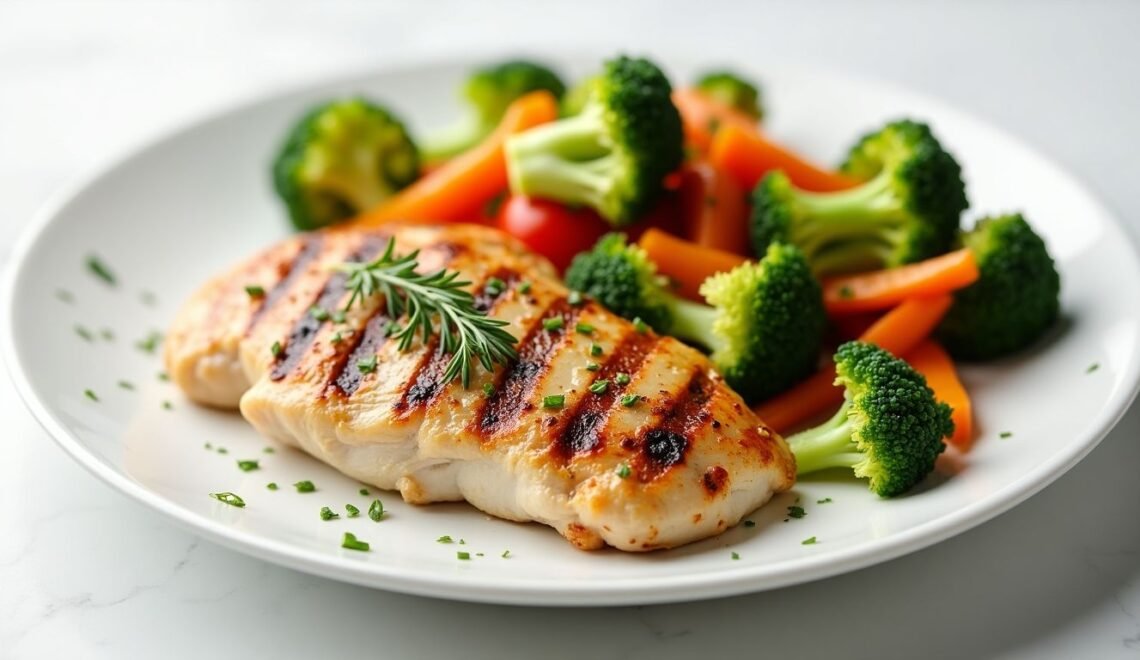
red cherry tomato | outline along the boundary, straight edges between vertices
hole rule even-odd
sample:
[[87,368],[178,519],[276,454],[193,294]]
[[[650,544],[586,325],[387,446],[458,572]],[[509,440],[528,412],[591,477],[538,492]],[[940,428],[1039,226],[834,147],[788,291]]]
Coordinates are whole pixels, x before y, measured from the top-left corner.
[[585,208],[571,209],[557,202],[517,195],[510,197],[503,205],[498,216],[497,227],[522,241],[530,249],[546,257],[561,271],[565,270],[577,253],[590,249],[602,235],[612,228],[592,210]]

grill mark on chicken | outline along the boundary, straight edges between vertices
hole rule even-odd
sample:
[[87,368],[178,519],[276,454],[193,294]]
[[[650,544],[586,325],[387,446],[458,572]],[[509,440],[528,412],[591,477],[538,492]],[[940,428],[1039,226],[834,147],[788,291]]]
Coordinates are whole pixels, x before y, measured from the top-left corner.
[[645,360],[659,341],[656,335],[631,331],[625,335],[596,373],[595,381],[606,380],[610,384],[602,395],[591,395],[582,397],[570,414],[567,421],[553,442],[552,453],[564,463],[576,455],[589,452],[597,448],[601,443],[600,433],[605,424],[614,403],[628,385],[617,384],[616,377],[618,373],[635,374],[640,370]]
[[[521,415],[530,406],[529,397],[543,373],[549,368],[550,362],[559,347],[565,343],[567,334],[572,328],[582,306],[571,306],[565,297],[552,302],[541,316],[537,318],[517,347],[518,357],[499,377],[493,393],[483,401],[475,429],[485,437],[511,429]],[[562,317],[562,328],[558,330],[548,330],[544,327],[545,321]]]
[[690,444],[688,438],[693,436],[697,430],[712,418],[707,407],[717,387],[702,368],[693,372],[686,386],[672,396],[658,402],[653,409],[662,416],[660,421],[651,429],[644,434],[640,443],[641,459],[641,478],[648,480],[660,475],[673,466],[683,463]]
[[342,396],[350,396],[359,388],[365,375],[359,365],[361,361],[377,354],[380,348],[387,339],[389,327],[392,321],[386,312],[386,307],[381,303],[366,323],[363,331],[356,333],[356,342],[350,349],[337,354],[337,364],[330,370],[329,379],[332,389]]
[[319,255],[323,246],[323,235],[318,233],[304,235],[302,239],[302,245],[289,264],[280,264],[284,271],[276,284],[261,297],[260,303],[252,312],[246,328],[246,336],[250,333],[266,312],[279,300],[284,297],[309,264]]
[[[298,365],[313,342],[319,330],[327,320],[319,320],[306,309],[295,322],[282,349],[275,358],[270,374],[271,380],[278,381],[284,378]],[[337,272],[330,275],[312,306],[332,311],[345,295],[347,275],[341,272]],[[386,243],[387,236],[380,233],[365,234],[360,246],[344,261],[363,261],[373,258]]]
[[[442,379],[453,356],[443,351],[437,336],[433,336],[425,353],[430,356],[425,360],[421,360],[402,395],[393,406],[404,418],[417,408],[423,407],[433,402],[446,385]],[[499,268],[487,277],[474,295],[476,309],[484,313],[489,313],[494,307],[510,290],[511,284],[518,279],[518,273],[506,268]],[[487,284],[493,277],[502,281],[504,286],[493,292]]]

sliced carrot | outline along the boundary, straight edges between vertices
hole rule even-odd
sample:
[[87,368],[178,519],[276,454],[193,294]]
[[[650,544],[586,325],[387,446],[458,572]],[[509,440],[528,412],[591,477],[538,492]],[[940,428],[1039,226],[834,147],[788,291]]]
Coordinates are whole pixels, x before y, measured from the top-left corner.
[[508,181],[504,152],[504,144],[508,136],[540,124],[555,120],[558,116],[557,102],[551,94],[541,91],[527,94],[512,103],[495,131],[476,146],[441,165],[378,207],[362,214],[353,221],[354,227],[373,227],[394,221],[425,222],[478,220],[485,204],[506,189]]
[[947,440],[959,449],[965,451],[969,449],[973,441],[973,423],[971,402],[968,393],[959,378],[954,363],[944,349],[933,340],[926,340],[910,351],[906,353],[906,360],[915,370],[922,374],[938,400],[946,403],[953,409],[952,417],[956,429]]
[[[786,391],[754,407],[758,416],[779,433],[784,433],[840,404],[843,398],[843,389],[833,384],[836,373],[833,365],[828,365],[812,376]],[[925,339],[933,330],[949,308],[952,300],[949,294],[939,296],[907,300],[878,320],[859,337],[860,341],[875,344],[896,355],[905,355]]]
[[702,153],[707,151],[715,134],[724,126],[735,125],[748,129],[753,129],[757,122],[747,115],[692,88],[682,88],[673,91],[672,99],[681,116],[686,144]]
[[972,250],[961,249],[916,263],[893,268],[830,278],[823,285],[825,306],[830,314],[838,315],[886,309],[895,306],[905,299],[920,296],[931,296],[950,292],[968,285],[977,280],[979,272]]
[[713,165],[733,175],[746,190],[751,190],[764,175],[771,171],[782,169],[797,187],[814,192],[829,192],[851,188],[858,184],[858,180],[817,166],[767,139],[757,130],[732,124],[722,127],[713,138],[709,158]]
[[651,261],[655,263],[659,272],[673,279],[677,285],[679,294],[694,300],[702,300],[699,293],[700,284],[710,276],[719,272],[728,271],[749,260],[736,254],[697,245],[691,242],[678,238],[656,228],[650,228],[640,238],[638,243],[647,253]]
[[748,210],[744,192],[734,177],[720,171],[707,162],[698,161],[686,165],[682,172],[682,181],[680,189],[683,208],[684,234],[687,239],[700,246],[713,248],[743,255],[749,245],[748,230]]

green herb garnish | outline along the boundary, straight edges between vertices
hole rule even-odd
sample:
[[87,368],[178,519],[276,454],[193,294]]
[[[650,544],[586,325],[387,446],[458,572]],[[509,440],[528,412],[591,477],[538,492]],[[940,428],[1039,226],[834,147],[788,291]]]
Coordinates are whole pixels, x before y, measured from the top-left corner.
[[638,403],[640,399],[639,395],[633,394],[623,395],[620,399],[620,404],[625,407],[632,407]]
[[582,293],[578,291],[571,291],[567,297],[567,303],[572,306],[578,306],[582,304],[584,299]]
[[361,541],[353,534],[345,531],[341,548],[359,551],[370,551],[370,544],[367,542]]
[[789,518],[800,519],[804,517],[806,513],[802,506],[794,505],[787,508]]
[[342,310],[334,310],[331,316],[333,322],[339,324],[345,323],[346,319],[346,313]]
[[142,339],[138,340],[135,344],[136,348],[144,352],[152,354],[156,351],[162,340],[162,334],[156,331],[153,331]]
[[483,384],[482,388],[484,395],[488,397],[492,396],[495,392],[495,388],[494,388],[493,384],[488,382]]
[[532,286],[531,282],[527,281],[523,281],[518,284],[517,290],[522,294],[526,294],[530,292]]
[[329,320],[330,316],[329,312],[323,308],[314,305],[314,306],[310,308],[309,313],[316,321],[323,322]]
[[209,493],[210,497],[226,504],[240,508],[246,507],[246,504],[241,497],[231,492],[221,492],[219,493]]
[[550,318],[544,319],[542,323],[544,330],[553,331],[564,329],[565,321],[562,316],[556,316]]
[[81,338],[89,342],[93,342],[95,338],[94,334],[88,329],[82,325],[76,324],[74,328],[75,333]]
[[602,346],[596,343],[592,343],[590,347],[590,355],[594,357],[602,356],[603,350]]
[[382,503],[379,499],[375,499],[368,508],[368,517],[375,522],[379,522],[385,515],[385,511]]
[[589,386],[589,392],[600,395],[604,394],[607,390],[609,385],[609,381],[604,379],[596,381]]
[[470,560],[471,557],[469,552],[463,551],[459,551],[456,553],[459,560]]
[[114,341],[115,336],[113,331],[109,328],[102,328],[99,332],[101,338],[107,342]]
[[348,518],[354,518],[359,516],[360,512],[359,508],[350,503],[345,505],[346,512]]
[[465,389],[469,384],[472,360],[476,359],[489,372],[496,363],[505,364],[516,358],[515,337],[504,329],[508,322],[491,318],[476,308],[474,297],[463,288],[471,283],[459,279],[458,271],[440,270],[430,274],[418,274],[418,250],[399,257],[394,256],[395,241],[391,238],[383,254],[372,262],[343,264],[338,269],[347,274],[346,287],[351,294],[344,308],[347,312],[356,301],[375,295],[383,296],[390,319],[407,315],[408,320],[404,327],[389,336],[398,340],[399,350],[408,350],[418,333],[425,340],[436,331],[437,322],[441,351],[453,355],[441,378],[444,383],[459,377]]
[[84,389],[84,396],[90,400],[96,402],[100,401],[98,397],[93,390],[89,389]]
[[374,354],[365,359],[358,360],[356,364],[359,370],[363,373],[370,373],[375,371],[377,367],[377,356]]
[[999,434],[1000,439],[1007,439],[1013,436],[1013,432],[1004,431]]
[[833,501],[831,497],[825,497],[825,498],[817,500],[816,504],[823,504],[830,503]]
[[1099,363],[1092,363],[1086,368],[1085,373],[1092,373],[1098,370],[1100,366]]
[[749,519],[744,521],[743,525],[747,528],[752,528],[756,526],[756,522],[750,519]]
[[298,493],[308,493],[315,492],[316,488],[312,481],[306,480],[296,482],[293,484],[295,488]]
[[141,303],[147,306],[155,306],[158,301],[156,294],[150,291],[144,290],[139,293],[139,298]]
[[343,341],[342,333],[338,330],[330,339],[330,343],[336,344]]
[[86,259],[86,265],[89,271],[98,278],[107,284],[112,287],[117,285],[117,280],[115,276],[112,272],[97,256],[91,255]]
[[366,496],[370,495],[370,491],[366,488],[362,488],[358,491],[360,496]]
[[283,347],[279,341],[274,341],[270,348],[271,355],[275,358],[279,357],[283,352]]
[[503,292],[506,288],[505,282],[501,279],[497,277],[491,277],[487,279],[484,287],[486,294],[492,296],[497,296]]
[[339,518],[339,514],[333,511],[329,507],[325,506],[320,509],[319,515],[322,520],[327,521]]
[[813,545],[817,543],[817,537],[813,536],[806,539],[801,542],[802,545]]
[[737,552],[733,551],[732,553],[731,551],[731,556],[732,560],[739,560],[740,556]]
[[631,474],[631,469],[629,465],[625,463],[622,463],[617,470],[617,474],[619,478],[624,479],[628,478]]
[[640,317],[636,317],[632,321],[635,331],[641,334],[648,333],[649,327]]
[[548,395],[543,397],[543,408],[552,409],[562,408],[565,403],[565,395],[557,394],[559,395]]
[[74,298],[73,294],[69,291],[64,289],[57,289],[55,292],[55,297],[62,302],[66,303],[70,303],[74,302]]
[[242,472],[247,472],[254,471],[259,469],[259,462],[256,460],[238,460],[237,465]]
[[843,285],[838,289],[838,294],[841,299],[850,299],[854,296],[854,292],[849,285]]
[[505,559],[510,557],[510,553],[511,555],[509,548],[508,550],[504,550],[504,551],[501,555],[501,557]]
[[630,376],[626,373],[620,372],[615,375],[615,382],[619,385],[624,385],[628,384],[631,380]]
[[168,400],[164,400],[161,404],[161,407],[165,410],[172,410],[173,406],[172,402]]
[[275,482],[269,482],[266,487],[268,490],[275,491],[279,488],[277,483]]
[[580,334],[587,335],[591,335],[595,331],[595,327],[591,324],[582,322],[576,323],[576,331]]
[[275,449],[272,447],[264,447],[262,451],[266,454],[271,454],[275,453]]
[[265,289],[259,285],[245,285],[244,290],[251,299],[257,299],[265,296]]
[[452,543],[454,539],[448,535],[444,535],[436,539],[437,543],[448,544]]
[[117,384],[119,388],[130,391],[134,391],[135,387],[131,382],[124,380],[120,380]]
[[590,361],[592,362],[587,362],[585,369],[588,371],[593,372],[600,370],[600,364]]

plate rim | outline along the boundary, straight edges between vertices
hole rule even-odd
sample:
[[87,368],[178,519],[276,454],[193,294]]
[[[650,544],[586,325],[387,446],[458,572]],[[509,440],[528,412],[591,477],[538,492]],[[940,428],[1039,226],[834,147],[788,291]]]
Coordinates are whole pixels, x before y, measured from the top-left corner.
[[[168,517],[188,531],[255,558],[338,581],[409,594],[483,603],[558,606],[634,605],[698,600],[774,589],[817,580],[875,565],[931,546],[996,518],[1048,486],[1087,456],[1119,422],[1140,391],[1140,351],[1133,351],[1121,374],[1121,384],[1083,433],[1077,434],[1068,447],[993,493],[956,511],[886,537],[827,554],[758,565],[744,564],[731,570],[642,578],[626,578],[586,584],[564,583],[554,587],[530,579],[514,581],[493,577],[444,575],[432,571],[344,561],[339,555],[320,554],[227,525],[155,494],[91,453],[38,395],[28,376],[27,366],[16,349],[16,295],[28,259],[56,218],[87,190],[119,170],[187,132],[266,103],[371,78],[435,66],[464,64],[476,57],[504,56],[506,51],[488,48],[470,53],[448,52],[430,56],[413,56],[385,66],[351,69],[265,90],[174,123],[163,130],[134,141],[114,155],[104,159],[49,198],[15,240],[2,279],[2,307],[7,317],[0,338],[0,350],[16,392],[36,421],[62,450],[89,472],[124,495]],[[1107,239],[1121,243],[1133,266],[1140,271],[1140,250],[1118,216],[1072,172],[1004,128],[977,117],[935,97],[886,81],[839,69],[781,64],[774,67],[783,73],[806,72],[818,78],[835,78],[873,85],[882,90],[920,100],[925,105],[996,133],[1064,179],[1106,219]],[[549,49],[538,57],[562,63],[598,56],[592,51]],[[660,58],[671,64],[697,61],[688,48]]]

